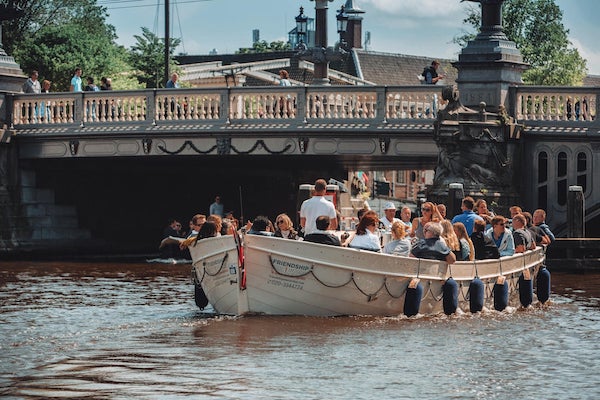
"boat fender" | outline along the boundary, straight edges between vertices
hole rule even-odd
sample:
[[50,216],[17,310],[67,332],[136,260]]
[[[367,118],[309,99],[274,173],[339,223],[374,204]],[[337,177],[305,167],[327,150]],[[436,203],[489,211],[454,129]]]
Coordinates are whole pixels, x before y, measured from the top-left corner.
[[530,271],[525,269],[519,278],[518,282],[519,288],[519,298],[520,302],[523,307],[528,307],[533,301],[533,280],[531,279],[531,275]]
[[456,310],[458,307],[458,290],[459,290],[457,282],[451,277],[446,280],[442,287],[443,295],[443,307],[445,315],[450,315],[456,312]]
[[494,308],[498,311],[502,311],[508,306],[509,288],[508,282],[504,276],[499,276],[495,284],[493,289],[494,299]]
[[421,300],[423,292],[423,288],[418,278],[413,278],[409,284],[406,291],[404,306],[404,314],[409,317],[413,316],[418,314]]
[[469,300],[470,306],[470,313],[476,313],[482,311],[484,305],[485,293],[485,286],[483,282],[479,278],[475,277],[471,282],[469,286],[469,292],[470,296]]
[[194,285],[195,291],[194,295],[195,303],[202,311],[206,306],[207,306],[209,302],[201,285],[197,284]]
[[538,272],[537,279],[537,297],[539,301],[543,304],[549,299],[551,291],[551,277],[550,273],[546,267],[547,266],[543,266]]

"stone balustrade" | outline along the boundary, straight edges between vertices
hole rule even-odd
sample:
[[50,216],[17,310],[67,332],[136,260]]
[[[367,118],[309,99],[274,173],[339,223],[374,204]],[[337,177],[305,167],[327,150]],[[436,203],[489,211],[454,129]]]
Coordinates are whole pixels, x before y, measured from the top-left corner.
[[163,121],[192,121],[196,123],[204,121],[228,123],[257,121],[262,122],[285,120],[297,120],[304,123],[313,123],[324,120],[357,120],[378,122],[400,119],[433,120],[436,116],[437,111],[445,107],[441,99],[442,87],[434,86],[400,87],[356,86],[306,86],[302,87],[252,87],[144,90],[87,92],[80,93],[12,94],[12,114],[9,119],[17,130],[21,127],[32,128],[58,124],[86,125],[91,124],[143,122],[150,124],[159,124]]
[[511,98],[514,108],[508,112],[521,122],[538,121],[595,121],[598,114],[600,88],[586,87],[559,87],[537,86],[520,86],[511,88]]
[[[134,123],[160,124],[167,121],[224,123],[249,122],[266,123],[284,120],[313,124],[325,121],[345,120],[380,123],[396,120],[407,120],[434,121],[439,110],[444,109],[445,103],[441,98],[442,87],[427,85],[414,86],[331,86],[210,88],[88,92],[79,93],[21,94],[5,95],[12,106],[8,110],[10,114],[7,118],[17,130],[22,127],[29,130],[50,125],[74,125]],[[597,124],[600,88],[578,87],[516,86],[510,88],[508,113],[518,121],[525,124],[575,122]]]

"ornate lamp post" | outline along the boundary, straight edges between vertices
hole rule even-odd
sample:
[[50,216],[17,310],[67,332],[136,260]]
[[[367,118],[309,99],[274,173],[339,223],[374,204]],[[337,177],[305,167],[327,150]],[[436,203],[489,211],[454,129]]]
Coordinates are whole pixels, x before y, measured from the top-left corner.
[[[19,91],[26,78],[23,73],[19,65],[15,62],[14,58],[6,53],[3,47],[2,40],[2,22],[20,18],[24,14],[23,10],[14,5],[14,0],[2,1],[0,0],[0,90],[13,91]],[[0,164],[0,187],[2,187],[3,176],[2,167]],[[1,165],[3,156],[0,154],[0,163]],[[0,120],[0,122],[0,127],[2,124]],[[0,144],[2,139],[0,138]]]
[[347,45],[345,40],[345,36],[348,24],[348,20],[349,18],[347,14],[345,14],[344,5],[342,5],[336,16],[337,24],[337,31],[339,35],[339,44],[341,49],[347,50]]
[[328,71],[329,60],[327,56],[327,16],[328,2],[332,2],[334,0],[310,0],[315,2],[315,47],[313,51],[312,57],[314,65],[314,84],[319,85],[325,85],[329,84]]
[[300,14],[295,17],[296,25],[297,42],[296,49],[299,50],[306,50],[307,46],[305,40],[307,32],[307,25],[308,17],[304,13],[304,8],[300,6]]

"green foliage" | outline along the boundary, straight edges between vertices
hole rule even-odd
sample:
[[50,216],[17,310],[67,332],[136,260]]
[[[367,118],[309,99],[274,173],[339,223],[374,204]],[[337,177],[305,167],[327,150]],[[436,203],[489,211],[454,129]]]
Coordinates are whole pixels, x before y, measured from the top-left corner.
[[[167,82],[162,82],[165,75],[164,61],[165,43],[164,39],[161,39],[153,33],[147,27],[142,27],[142,35],[134,35],[137,42],[129,51],[129,60],[135,71],[133,74],[139,83],[147,88],[153,88],[164,87]],[[171,38],[169,50],[171,57],[175,48],[180,44],[181,40],[177,38]],[[171,60],[170,65],[170,71],[176,71],[176,63]]]
[[269,43],[263,40],[253,43],[252,48],[241,48],[235,53],[238,54],[261,53],[287,51],[292,50],[290,42],[274,41]]
[[[86,0],[74,1],[70,0],[19,1],[15,3],[26,3],[25,14],[21,19],[11,22],[16,30],[11,32],[10,39],[11,53],[24,71],[28,72],[34,69],[39,70],[40,78],[52,81],[52,90],[67,91],[76,66],[82,68],[83,77],[92,76],[98,82],[102,76],[111,77],[115,74],[128,69],[126,50],[114,42],[116,37],[114,27],[105,23],[106,15],[105,9],[96,5],[96,1]],[[113,88],[120,89],[119,82],[127,83],[127,79],[113,79]],[[15,36],[16,31],[22,32],[21,36]]]
[[[553,0],[506,0],[503,5],[503,29],[508,38],[516,43],[526,63],[530,64],[530,69],[523,74],[524,83],[539,85],[581,85],[587,72],[586,61],[572,45],[568,38],[569,32],[562,23],[562,12]],[[481,12],[479,6],[469,8],[468,15],[462,22],[478,29],[481,23]],[[476,36],[471,33],[466,33],[455,38],[454,42],[463,46]]]

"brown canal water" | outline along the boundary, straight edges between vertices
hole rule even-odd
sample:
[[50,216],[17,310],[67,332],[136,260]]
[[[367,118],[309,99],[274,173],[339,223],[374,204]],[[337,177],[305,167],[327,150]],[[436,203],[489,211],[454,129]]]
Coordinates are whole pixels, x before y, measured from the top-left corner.
[[553,272],[551,304],[547,307],[454,316],[377,318],[369,317],[317,318],[295,317],[222,317],[196,309],[188,265],[121,264],[0,262],[0,397],[12,399],[180,399],[540,399],[599,399],[600,391],[600,274],[579,275]]

